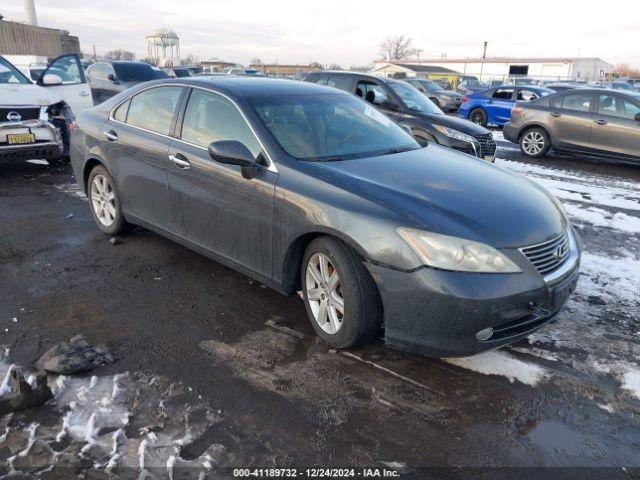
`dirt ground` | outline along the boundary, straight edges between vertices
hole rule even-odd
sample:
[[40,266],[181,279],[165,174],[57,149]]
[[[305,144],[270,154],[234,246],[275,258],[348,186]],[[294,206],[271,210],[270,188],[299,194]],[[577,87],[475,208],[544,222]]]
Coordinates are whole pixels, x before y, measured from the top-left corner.
[[344,352],[333,352],[315,338],[300,299],[282,296],[252,280],[148,231],[138,230],[114,245],[94,226],[86,200],[75,185],[70,169],[31,163],[0,164],[0,380],[12,363],[29,370],[35,360],[51,346],[82,332],[91,343],[107,345],[119,360],[82,376],[49,379],[56,397],[44,406],[3,417],[0,422],[0,475],[21,472],[45,478],[68,478],[92,470],[95,478],[154,478],[200,478],[232,475],[226,467],[343,467],[366,466],[391,469],[408,478],[482,478],[497,473],[523,478],[547,466],[546,475],[575,474],[580,478],[634,478],[640,460],[640,168],[556,156],[540,162],[528,161],[497,132],[499,147],[497,165],[522,173],[543,184],[559,197],[582,235],[585,251],[579,288],[559,318],[517,345],[467,359],[431,359],[386,349],[382,342]]

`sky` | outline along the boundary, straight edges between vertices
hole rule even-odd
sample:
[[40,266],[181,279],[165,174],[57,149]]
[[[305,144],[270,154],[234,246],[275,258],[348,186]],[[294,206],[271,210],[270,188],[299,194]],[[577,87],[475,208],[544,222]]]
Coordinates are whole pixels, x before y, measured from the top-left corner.
[[[203,60],[214,58],[246,64],[256,57],[265,62],[307,64],[312,61],[346,67],[368,65],[380,56],[379,44],[386,37],[404,34],[412,39],[415,47],[421,50],[421,58],[449,58],[480,57],[484,40],[488,42],[487,57],[600,57],[615,64],[624,63],[640,68],[640,12],[636,0],[583,1],[539,0],[534,2],[422,1],[385,2],[340,0],[307,1],[303,0],[179,0],[35,0],[39,25],[63,29],[80,37],[82,52],[91,52],[94,44],[99,55],[117,47],[134,51],[139,59],[146,56],[145,35],[161,27],[173,30],[179,35],[182,56],[193,54]],[[22,1],[14,0],[0,3],[0,13],[8,20],[25,20]]]

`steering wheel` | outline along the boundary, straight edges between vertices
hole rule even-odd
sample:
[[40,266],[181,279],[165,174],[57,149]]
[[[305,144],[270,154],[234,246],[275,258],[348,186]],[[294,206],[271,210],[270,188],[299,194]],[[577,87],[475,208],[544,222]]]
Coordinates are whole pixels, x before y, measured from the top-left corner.
[[354,131],[356,132],[351,132],[344,137],[337,146],[336,148],[340,149],[341,148],[348,142],[353,139],[362,136],[366,136],[363,132],[359,131]]

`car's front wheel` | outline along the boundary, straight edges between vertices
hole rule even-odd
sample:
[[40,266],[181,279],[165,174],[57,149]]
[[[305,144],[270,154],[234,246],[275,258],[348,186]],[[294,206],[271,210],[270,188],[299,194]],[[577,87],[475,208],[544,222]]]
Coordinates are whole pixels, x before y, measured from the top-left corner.
[[474,123],[478,124],[486,128],[488,122],[486,113],[483,109],[479,108],[474,108],[469,114],[469,120]]
[[120,198],[116,189],[115,182],[112,177],[104,167],[100,166],[96,166],[91,171],[88,180],[88,194],[91,212],[95,222],[103,232],[112,235],[124,233],[131,230],[134,226],[126,221],[122,213]]
[[550,141],[547,132],[541,128],[536,127],[528,130],[520,137],[520,142],[519,142],[521,150],[525,155],[531,158],[539,158],[545,156],[550,147]]
[[382,318],[382,307],[378,292],[375,284],[356,252],[340,241],[331,237],[319,237],[311,242],[307,248],[302,263],[301,280],[304,303],[314,329],[319,336],[332,347],[344,348],[370,341],[379,331]]

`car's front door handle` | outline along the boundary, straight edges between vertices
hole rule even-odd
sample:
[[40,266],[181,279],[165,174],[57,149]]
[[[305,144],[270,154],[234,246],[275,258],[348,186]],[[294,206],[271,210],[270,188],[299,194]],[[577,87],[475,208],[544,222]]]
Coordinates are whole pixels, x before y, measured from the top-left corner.
[[608,122],[606,120],[602,119],[597,119],[599,120],[594,120],[595,123],[599,125],[606,125]]
[[108,130],[110,131],[104,131],[103,134],[105,138],[109,141],[117,141],[118,139],[118,135],[112,130]]
[[182,169],[189,169],[191,165],[189,161],[182,155],[178,153],[174,155],[172,154],[169,155],[169,159],[173,162],[176,167]]
[[561,117],[561,113],[557,112],[551,112],[550,115],[551,117],[555,117],[556,118]]
[[86,91],[80,91],[79,94],[79,96],[85,97],[90,95],[90,93]]

